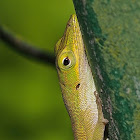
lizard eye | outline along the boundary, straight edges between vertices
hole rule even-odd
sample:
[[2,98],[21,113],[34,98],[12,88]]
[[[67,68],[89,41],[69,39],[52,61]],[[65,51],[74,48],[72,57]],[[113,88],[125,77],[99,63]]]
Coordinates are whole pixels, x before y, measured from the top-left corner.
[[76,61],[75,60],[75,56],[73,52],[71,51],[67,51],[69,52],[65,52],[61,54],[60,55],[58,59],[58,65],[61,69],[66,70],[67,70],[73,67],[74,66]]
[[71,60],[67,57],[63,59],[63,65],[66,66],[71,64]]

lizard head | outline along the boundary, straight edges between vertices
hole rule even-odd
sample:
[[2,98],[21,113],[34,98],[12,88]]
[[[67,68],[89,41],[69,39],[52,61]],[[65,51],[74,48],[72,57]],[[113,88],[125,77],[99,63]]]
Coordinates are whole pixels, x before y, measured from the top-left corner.
[[79,66],[80,60],[82,56],[82,53],[83,48],[81,44],[83,43],[82,41],[82,37],[78,21],[76,15],[72,15],[69,20],[66,27],[63,37],[58,41],[55,48],[56,60],[56,67],[58,72],[60,83],[61,84],[65,85],[69,87],[74,87],[72,86],[78,85],[79,81]]

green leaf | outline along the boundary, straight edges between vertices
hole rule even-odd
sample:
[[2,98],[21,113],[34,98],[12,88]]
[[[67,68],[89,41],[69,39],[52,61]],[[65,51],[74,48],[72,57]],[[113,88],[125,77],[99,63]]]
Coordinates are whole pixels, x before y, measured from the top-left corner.
[[110,140],[140,140],[140,61],[140,45],[140,1],[130,0],[132,1],[124,0],[117,0],[119,1],[111,0],[73,0],[81,29],[83,33],[83,37],[88,57],[99,93],[104,105],[103,107],[104,115],[109,121],[109,128],[108,128]]

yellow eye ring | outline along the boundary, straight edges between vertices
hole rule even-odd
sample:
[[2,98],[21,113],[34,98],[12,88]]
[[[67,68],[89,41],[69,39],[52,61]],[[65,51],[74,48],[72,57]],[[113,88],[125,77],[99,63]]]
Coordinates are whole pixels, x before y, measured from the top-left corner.
[[73,67],[74,66],[76,61],[75,60],[75,56],[73,52],[71,51],[67,51],[69,52],[65,52],[61,54],[60,55],[58,59],[58,65],[61,69],[66,70],[67,70]]

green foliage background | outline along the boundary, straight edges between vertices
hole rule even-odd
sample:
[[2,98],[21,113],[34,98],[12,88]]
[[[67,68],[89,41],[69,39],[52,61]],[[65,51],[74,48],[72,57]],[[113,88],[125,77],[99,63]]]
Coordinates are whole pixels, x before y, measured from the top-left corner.
[[[0,40],[0,139],[3,140],[63,140],[69,140],[73,139],[71,127],[70,120],[67,113],[62,99],[56,71],[54,67],[37,62],[29,60],[23,57],[11,50]],[[53,52],[55,44],[57,41],[63,34],[65,27],[70,15],[74,13],[74,9],[73,5],[72,0],[55,0],[51,1],[41,0],[26,0],[22,1],[16,0],[0,0],[0,24],[3,25],[18,36],[19,36],[26,41],[32,44]]]

